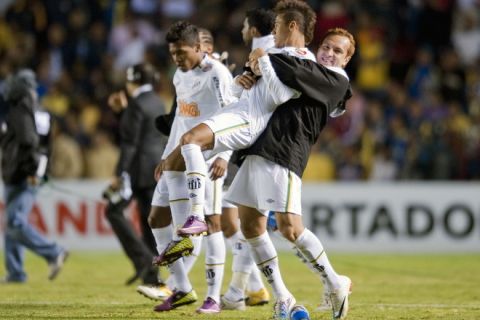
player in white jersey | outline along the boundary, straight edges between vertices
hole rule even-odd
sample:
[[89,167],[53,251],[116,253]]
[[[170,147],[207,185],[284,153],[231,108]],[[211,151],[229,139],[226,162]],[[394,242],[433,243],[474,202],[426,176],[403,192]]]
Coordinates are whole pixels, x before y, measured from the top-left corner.
[[[228,93],[232,82],[231,75],[227,68],[219,62],[209,57],[200,51],[198,31],[196,27],[186,22],[180,21],[171,26],[167,34],[167,39],[171,56],[178,68],[174,76],[174,82],[177,98],[177,109],[169,139],[162,159],[166,158],[178,143],[181,136],[192,127],[209,117],[227,104],[232,102],[235,98]],[[155,311],[168,311],[183,305],[195,302],[197,297],[187,276],[183,259],[170,260],[165,254],[173,243],[172,239],[182,245],[187,245],[193,250],[191,238],[184,238],[182,243],[176,233],[172,236],[170,228],[166,226],[168,219],[160,209],[170,205],[174,227],[184,223],[189,210],[188,193],[185,187],[186,179],[183,171],[172,170],[165,171],[158,183],[152,202],[152,212],[149,218],[157,244],[157,249],[160,254],[153,262],[168,265],[174,281],[175,287],[173,294],[162,303],[154,308]],[[220,288],[223,275],[223,267],[225,256],[225,249],[219,223],[219,217],[210,219],[209,234],[206,238],[207,297],[204,303],[197,311],[203,313],[214,313],[220,311],[219,304]],[[207,191],[209,195],[205,209],[207,214],[218,216],[221,208],[221,199],[220,195],[222,178],[214,182],[207,182]],[[219,155],[211,164],[214,178],[221,178],[224,174],[229,155]]]
[[[239,205],[242,230],[253,253],[254,258],[271,285],[277,300],[274,310],[274,319],[289,319],[289,314],[296,300],[284,284],[280,271],[276,251],[265,229],[267,217],[260,214],[264,210],[275,210],[279,230],[284,237],[296,246],[322,281],[333,311],[333,319],[344,319],[348,311],[351,280],[347,277],[336,273],[328,259],[320,240],[309,230],[303,226],[301,212],[301,177],[307,162],[309,152],[325,124],[328,115],[337,116],[345,110],[345,102],[351,95],[348,76],[343,70],[355,51],[355,42],[353,36],[345,30],[337,28],[329,30],[323,39],[317,56],[320,64],[303,63],[285,56],[270,56],[279,77],[288,84],[305,93],[297,100],[291,100],[277,109],[265,131],[252,147],[241,152],[247,155],[229,191],[227,199]],[[297,0],[281,0],[275,10],[287,12],[294,6],[300,9],[306,6],[304,2]],[[288,15],[279,13],[277,17],[279,25],[289,23]],[[299,78],[293,77],[280,68],[290,62],[290,67]],[[316,16],[312,9],[308,9],[307,14],[297,16]],[[302,26],[302,18],[296,24]]]
[[[221,224],[225,239],[231,246],[233,256],[232,263],[232,277],[228,289],[222,297],[222,309],[228,309],[243,310],[247,306],[256,306],[268,303],[270,299],[270,295],[263,282],[261,276],[260,271],[256,268],[253,260],[250,256],[250,251],[239,228],[238,208],[223,198],[223,209],[221,219]],[[274,38],[271,33],[274,27],[275,15],[273,11],[259,8],[246,11],[246,15],[241,32],[244,43],[252,49],[261,48],[265,50],[274,47]],[[238,169],[234,164],[229,163],[229,170],[224,185],[224,193],[228,190],[229,185]],[[246,291],[244,285],[246,281]]]
[[[180,141],[180,146],[168,156],[164,163],[164,171],[175,169],[180,170],[179,164],[183,162],[181,156],[185,159],[188,189],[191,202],[191,214],[188,221],[178,232],[184,235],[196,234],[204,228],[204,222],[199,219],[204,209],[204,184],[207,174],[207,169],[202,150],[211,150],[210,155],[231,150],[237,150],[249,147],[264,129],[276,107],[292,98],[299,97],[300,93],[284,85],[276,76],[268,57],[262,57],[256,62],[259,55],[263,54],[263,49],[257,48],[250,55],[250,59],[255,62],[253,73],[249,74],[244,74],[236,78],[232,91],[240,97],[239,101],[229,105],[214,116],[198,125],[183,135]],[[271,48],[270,53],[282,53],[303,59],[315,60],[315,55],[306,48],[294,46],[297,44],[293,41],[280,48]],[[244,90],[242,86],[255,82],[255,72],[263,75],[250,90]]]

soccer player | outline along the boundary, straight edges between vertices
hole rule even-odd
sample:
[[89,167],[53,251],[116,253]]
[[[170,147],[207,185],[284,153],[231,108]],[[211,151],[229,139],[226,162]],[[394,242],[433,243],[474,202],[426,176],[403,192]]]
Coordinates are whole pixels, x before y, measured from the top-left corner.
[[[267,210],[275,211],[279,230],[284,237],[296,246],[321,278],[331,303],[334,319],[344,319],[348,311],[348,298],[351,288],[351,281],[348,277],[337,274],[330,263],[319,239],[309,230],[303,226],[301,212],[301,177],[306,165],[311,148],[326,123],[328,115],[335,116],[341,115],[345,110],[345,102],[351,96],[348,77],[343,69],[354,53],[355,43],[353,36],[344,29],[336,28],[328,31],[323,39],[317,55],[318,62],[326,66],[291,60],[293,58],[282,55],[271,55],[270,60],[276,71],[277,75],[285,84],[302,92],[300,99],[292,99],[276,109],[266,129],[252,146],[243,152],[246,157],[227,195],[227,199],[239,205],[241,228],[253,253],[255,261],[271,285],[277,300],[274,307],[274,319],[288,319],[289,312],[295,303],[295,299],[283,282],[278,263],[277,253],[266,231],[267,216],[263,213]],[[281,13],[285,4],[297,2],[296,0],[283,0],[278,3],[275,9],[281,12],[276,18],[279,25],[290,24],[287,16]],[[275,181],[266,187],[265,181]],[[292,70],[297,76],[291,76]]]
[[[223,201],[223,209],[221,219],[222,230],[225,238],[232,248],[233,257],[232,264],[232,278],[228,289],[222,298],[222,309],[234,309],[241,310],[245,308],[245,305],[252,306],[262,305],[268,303],[270,296],[262,281],[258,268],[255,267],[244,238],[238,226],[238,211],[237,207],[227,201]],[[274,27],[275,15],[273,11],[260,8],[247,11],[241,32],[244,43],[252,49],[261,48],[267,50],[275,46],[274,38],[271,33]],[[227,177],[224,184],[224,190],[226,191],[238,168],[230,162]],[[249,279],[246,285],[247,291],[244,290],[246,280]],[[248,270],[252,271],[248,277]]]
[[[265,51],[262,48],[256,48],[250,55],[250,59],[255,62],[252,71],[241,75],[235,79],[234,94],[240,97],[239,101],[230,105],[214,116],[196,126],[181,137],[179,146],[165,159],[163,171],[175,170],[180,171],[186,169],[188,190],[191,202],[191,214],[186,224],[178,230],[179,234],[186,236],[199,233],[205,229],[205,223],[202,219],[202,214],[204,207],[205,182],[207,174],[207,168],[202,150],[211,150],[210,155],[229,150],[237,150],[249,147],[263,130],[276,107],[292,98],[297,98],[301,93],[288,87],[278,80],[273,69],[266,58],[256,64],[256,57]],[[304,47],[302,30],[298,27],[290,29],[278,27],[278,33],[282,35],[282,42],[270,51],[315,61],[315,55]],[[260,68],[262,76],[256,83],[256,78],[260,73]],[[249,90],[244,90],[244,86],[249,86]],[[182,155],[185,160],[185,166],[182,160]]]
[[[166,36],[170,53],[177,67],[173,80],[176,92],[177,109],[169,139],[162,158],[165,159],[172,151],[184,133],[203,120],[211,116],[227,104],[232,103],[236,99],[229,94],[232,81],[232,76],[225,66],[202,52],[200,48],[198,29],[188,22],[180,21],[171,26]],[[186,188],[186,178],[183,171],[166,170],[158,182],[152,201],[152,211],[150,217],[151,227],[157,243],[157,249],[160,255],[154,262],[161,264],[168,264],[175,283],[175,289],[171,296],[162,303],[154,308],[155,311],[168,311],[183,305],[195,302],[197,297],[187,276],[183,260],[176,256],[173,261],[165,255],[169,250],[169,244],[173,244],[172,239],[182,246],[187,246],[191,251],[194,247],[190,238],[184,238],[182,243],[176,233],[172,236],[170,228],[170,217],[161,209],[170,206],[174,226],[181,225],[185,222],[189,211],[188,192]],[[201,182],[207,184],[207,201],[206,212],[210,213],[208,232],[206,239],[206,272],[208,288],[207,297],[201,307],[197,311],[201,313],[219,313],[220,288],[223,275],[225,248],[220,228],[221,190],[222,178],[230,155],[222,154],[210,160],[213,181]],[[194,185],[199,181],[189,181]],[[208,230],[202,230],[199,234]]]

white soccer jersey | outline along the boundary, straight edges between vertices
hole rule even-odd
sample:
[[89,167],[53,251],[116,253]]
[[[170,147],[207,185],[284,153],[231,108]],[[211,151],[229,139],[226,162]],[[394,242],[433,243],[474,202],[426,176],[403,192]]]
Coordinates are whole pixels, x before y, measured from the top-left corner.
[[[277,106],[293,98],[298,98],[300,93],[282,83],[277,77],[268,57],[264,56],[259,59],[259,65],[262,72],[262,77],[258,79],[254,86],[248,90],[242,90],[239,101],[229,106],[213,117],[203,122],[209,126],[215,135],[215,144],[213,154],[227,150],[235,150],[247,148],[254,142],[260,133],[264,130]],[[273,48],[267,51],[274,54],[281,53],[300,58],[315,61],[315,57],[313,53],[305,48],[286,47],[281,49]],[[239,94],[238,86],[234,84],[237,87],[231,91]]]
[[236,101],[238,99],[231,94],[231,88],[233,81],[232,76],[228,69],[220,62],[205,55],[199,66],[186,72],[177,69],[174,76],[173,81],[176,91],[177,101],[177,108],[170,135],[162,159],[165,159],[178,145],[183,134],[202,122],[212,116],[224,107]]

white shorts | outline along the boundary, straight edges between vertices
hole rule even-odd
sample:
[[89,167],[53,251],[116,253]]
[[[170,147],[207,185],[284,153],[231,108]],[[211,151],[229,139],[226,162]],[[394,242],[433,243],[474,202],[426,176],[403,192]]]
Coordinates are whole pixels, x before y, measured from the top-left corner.
[[[220,214],[222,213],[223,185],[225,177],[223,177],[213,181],[208,178],[206,179],[204,213],[205,215]],[[166,207],[170,206],[169,197],[168,186],[163,174],[160,179],[157,183],[152,199],[151,205],[153,206]],[[209,168],[215,158],[206,162]],[[187,185],[184,186],[187,188]]]
[[258,209],[263,215],[268,215],[268,211],[285,212],[301,215],[301,191],[302,181],[295,173],[275,163],[258,156],[247,156],[244,162],[237,173],[225,197],[227,200],[236,204]]
[[222,204],[222,208],[236,208],[238,207],[234,204],[226,200],[226,198],[225,198],[228,191],[228,187],[224,187],[226,186],[224,184],[223,193]]
[[211,149],[212,154],[216,154],[225,151],[244,149],[249,147],[255,139],[254,134],[251,130],[251,123],[247,111],[239,105],[238,108],[235,104],[230,106],[225,110],[217,114],[202,123],[206,125],[211,129],[214,134],[214,146],[212,151]]

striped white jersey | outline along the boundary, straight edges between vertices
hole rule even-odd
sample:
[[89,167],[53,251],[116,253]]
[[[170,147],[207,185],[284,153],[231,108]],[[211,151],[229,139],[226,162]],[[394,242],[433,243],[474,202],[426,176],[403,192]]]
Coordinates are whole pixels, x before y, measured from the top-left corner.
[[229,70],[220,62],[205,55],[199,66],[186,72],[177,69],[174,75],[173,82],[176,92],[177,104],[177,108],[168,142],[162,157],[164,159],[177,147],[183,134],[210,117],[229,104],[238,101],[236,97],[232,95],[231,90],[233,79]]

